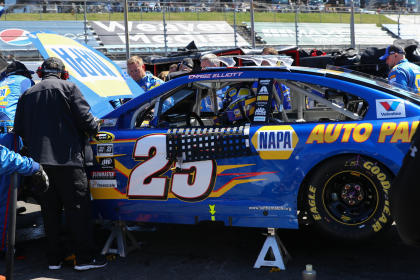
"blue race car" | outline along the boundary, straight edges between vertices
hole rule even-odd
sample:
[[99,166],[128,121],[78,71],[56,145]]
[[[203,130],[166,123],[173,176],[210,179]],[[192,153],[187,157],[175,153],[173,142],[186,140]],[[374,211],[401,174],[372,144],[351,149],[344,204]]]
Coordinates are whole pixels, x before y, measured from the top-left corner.
[[[103,117],[104,125],[92,142],[98,164],[89,170],[91,192],[97,214],[106,219],[145,222],[191,224],[207,221],[219,221],[231,226],[298,229],[300,224],[311,224],[324,232],[337,237],[356,240],[370,237],[390,227],[392,220],[390,209],[391,181],[399,169],[412,137],[419,123],[420,97],[384,83],[341,71],[295,67],[241,67],[235,68],[220,68],[184,75],[135,98]],[[279,90],[279,83],[290,89],[290,106],[286,110]],[[222,88],[229,96],[222,105],[217,100],[217,94]],[[211,100],[211,110],[202,110],[202,99]]]

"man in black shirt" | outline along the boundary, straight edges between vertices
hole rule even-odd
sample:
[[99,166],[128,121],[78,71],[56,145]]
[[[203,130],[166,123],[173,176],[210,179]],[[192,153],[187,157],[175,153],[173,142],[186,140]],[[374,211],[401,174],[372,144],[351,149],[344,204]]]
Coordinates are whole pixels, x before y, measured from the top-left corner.
[[94,257],[93,238],[93,227],[90,204],[90,195],[84,166],[93,162],[93,154],[88,142],[88,135],[95,135],[99,129],[99,124],[90,112],[90,107],[75,84],[66,80],[68,75],[61,60],[57,58],[51,57],[44,62],[37,72],[43,80],[26,91],[20,98],[17,105],[14,128],[16,134],[22,137],[29,155],[42,164],[50,179],[50,189],[41,196],[41,207],[47,239],[47,255],[50,269],[60,269],[64,254],[60,241],[61,210],[64,206],[65,215],[75,243],[76,264],[74,268],[79,271],[106,266],[106,258]]

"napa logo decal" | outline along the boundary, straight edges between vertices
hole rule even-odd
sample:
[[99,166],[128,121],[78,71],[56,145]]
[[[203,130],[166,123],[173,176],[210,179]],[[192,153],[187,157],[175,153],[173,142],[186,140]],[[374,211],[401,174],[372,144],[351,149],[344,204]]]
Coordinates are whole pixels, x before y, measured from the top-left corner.
[[377,118],[383,119],[384,118],[402,118],[406,117],[405,106],[404,101],[402,100],[390,99],[380,99],[376,100],[376,106]]
[[132,95],[132,92],[119,69],[113,62],[98,52],[79,43],[71,39],[57,34],[49,33],[32,33],[28,36],[34,41],[37,46],[41,44],[42,48],[43,56],[54,57],[60,58],[64,63],[66,69],[72,78],[82,83],[101,97],[108,97],[124,95]]
[[254,147],[258,152],[261,158],[269,160],[272,159],[288,159],[291,155],[299,140],[297,135],[292,127],[288,125],[284,125],[280,126],[266,126],[262,127],[256,131],[251,140]]

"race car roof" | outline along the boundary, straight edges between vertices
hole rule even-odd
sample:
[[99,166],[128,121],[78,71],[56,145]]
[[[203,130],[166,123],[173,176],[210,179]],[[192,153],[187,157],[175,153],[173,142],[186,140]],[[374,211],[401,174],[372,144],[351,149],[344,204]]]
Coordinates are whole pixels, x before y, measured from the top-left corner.
[[[139,108],[139,106],[152,100],[167,91],[186,82],[194,82],[202,80],[215,80],[223,78],[227,78],[238,77],[234,74],[240,72],[244,74],[240,78],[254,78],[255,72],[285,72],[305,74],[328,77],[346,81],[365,86],[395,95],[397,97],[408,100],[419,105],[420,105],[420,96],[415,95],[403,90],[383,82],[383,81],[371,79],[346,72],[333,70],[293,66],[289,67],[275,67],[265,66],[263,67],[255,66],[253,67],[249,67],[211,68],[203,71],[186,73],[164,84],[149,91],[145,94],[135,98],[103,117],[106,118],[116,118],[125,113]],[[209,77],[208,73],[219,74],[210,78]],[[265,76],[265,73],[261,73],[261,77]],[[225,75],[230,73],[233,75]]]

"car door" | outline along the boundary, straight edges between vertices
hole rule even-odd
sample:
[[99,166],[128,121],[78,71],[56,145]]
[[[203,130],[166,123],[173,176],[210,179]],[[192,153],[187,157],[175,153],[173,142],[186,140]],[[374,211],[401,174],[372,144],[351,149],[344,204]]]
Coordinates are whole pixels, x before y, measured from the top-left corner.
[[[229,79],[220,88],[204,89],[205,81],[199,84],[189,83],[163,93],[161,97],[155,99],[137,118],[137,127],[130,129],[105,129],[97,135],[94,145],[99,164],[90,171],[90,182],[95,208],[103,217],[136,221],[187,223],[195,223],[201,221],[221,221],[228,225],[249,226],[297,227],[296,217],[295,201],[288,192],[278,188],[278,183],[281,174],[275,167],[260,157],[252,144],[251,131],[258,130],[261,125],[254,126],[250,123],[217,123],[214,119],[217,115],[201,115],[200,107],[209,91],[215,92],[229,88],[229,84],[237,84],[234,79]],[[249,91],[256,78],[247,81]],[[203,117],[203,125],[198,121]]]

